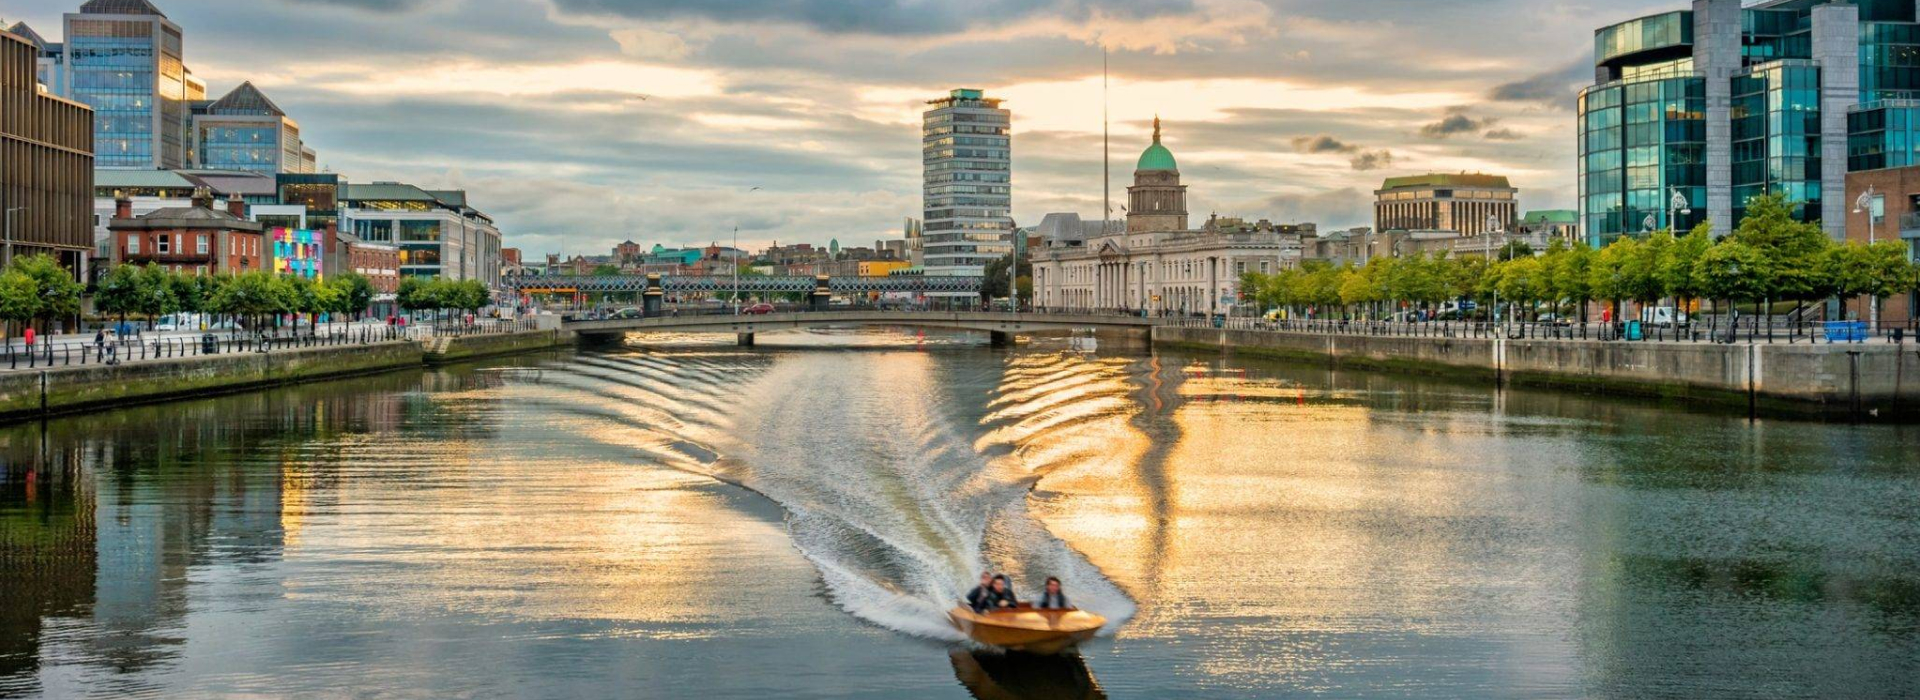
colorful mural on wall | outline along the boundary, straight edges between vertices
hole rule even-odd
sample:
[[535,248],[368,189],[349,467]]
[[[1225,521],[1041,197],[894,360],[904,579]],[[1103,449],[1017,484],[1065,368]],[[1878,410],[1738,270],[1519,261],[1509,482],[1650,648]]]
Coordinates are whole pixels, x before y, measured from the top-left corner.
[[323,277],[324,248],[322,242],[325,231],[282,228],[276,228],[271,231],[272,270],[277,274],[303,277],[318,280]]

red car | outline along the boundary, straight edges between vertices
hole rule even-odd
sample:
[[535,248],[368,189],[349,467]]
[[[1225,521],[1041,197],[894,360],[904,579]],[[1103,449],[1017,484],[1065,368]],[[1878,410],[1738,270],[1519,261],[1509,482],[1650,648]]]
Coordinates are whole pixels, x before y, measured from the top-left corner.
[[743,309],[740,314],[747,315],[764,315],[774,313],[775,307],[769,303],[758,303]]

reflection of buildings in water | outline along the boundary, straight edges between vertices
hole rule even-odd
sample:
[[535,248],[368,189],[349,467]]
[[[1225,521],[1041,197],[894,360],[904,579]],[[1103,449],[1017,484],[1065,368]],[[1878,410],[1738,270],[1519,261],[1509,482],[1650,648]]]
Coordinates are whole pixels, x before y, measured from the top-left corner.
[[[354,447],[387,442],[421,413],[433,414],[428,431],[467,438],[484,426],[464,411],[443,411],[419,400],[420,375],[396,374],[199,401],[142,407],[0,429],[0,573],[0,695],[33,691],[43,659],[82,659],[122,674],[172,662],[181,653],[189,591],[197,571],[211,565],[257,567],[278,561],[312,500],[337,490],[338,464],[354,458]],[[460,388],[480,390],[501,379],[481,372],[450,372]],[[52,617],[74,619],[59,639],[43,638],[42,629]],[[365,435],[363,440],[339,439],[342,435]]]
[[979,700],[1104,700],[1107,696],[1093,677],[1084,660],[1078,655],[1034,655],[1018,653],[998,653],[955,648],[949,652],[957,679]]
[[43,619],[72,617],[84,616],[94,600],[95,544],[94,512],[88,483],[80,479],[74,452],[41,453],[37,447],[26,448],[36,461],[18,462],[11,443],[0,448],[7,461],[0,474],[0,588],[5,594],[0,606],[0,696],[31,691],[39,665]]

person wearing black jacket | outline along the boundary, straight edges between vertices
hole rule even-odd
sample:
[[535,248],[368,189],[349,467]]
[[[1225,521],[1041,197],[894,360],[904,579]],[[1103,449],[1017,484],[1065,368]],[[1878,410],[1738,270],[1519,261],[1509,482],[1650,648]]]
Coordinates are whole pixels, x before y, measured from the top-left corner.
[[991,585],[986,598],[987,607],[993,609],[1009,609],[1019,606],[1019,601],[1011,589],[1008,578],[1003,575],[994,575],[991,580]]
[[988,600],[994,576],[991,572],[981,572],[979,584],[967,593],[965,599],[969,607],[976,613],[984,612],[989,606]]
[[1045,584],[1045,591],[1037,607],[1041,609],[1068,610],[1073,609],[1063,592],[1061,581],[1055,577],[1047,577]]

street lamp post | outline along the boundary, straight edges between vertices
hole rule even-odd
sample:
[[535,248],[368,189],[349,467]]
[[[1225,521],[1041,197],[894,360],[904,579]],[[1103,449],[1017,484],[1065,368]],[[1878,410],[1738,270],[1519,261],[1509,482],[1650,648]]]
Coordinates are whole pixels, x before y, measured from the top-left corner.
[[[1866,191],[1862,193],[1856,201],[1854,213],[1867,213],[1869,222],[1868,229],[1868,242],[1871,247],[1876,241],[1878,218],[1882,218],[1883,212],[1877,213],[1872,210],[1877,202],[1877,194],[1875,186],[1870,184]],[[1878,327],[1878,301],[1877,294],[1870,297],[1869,318],[1869,334]]]
[[1682,191],[1677,187],[1670,187],[1671,195],[1669,202],[1668,230],[1675,235],[1679,235],[1677,215],[1691,215],[1690,204]]
[[4,229],[4,260],[0,260],[0,265],[10,265],[13,259],[13,214],[26,211],[27,207],[13,207],[5,210],[4,215],[5,222]]
[[[1503,229],[1503,224],[1497,215],[1489,215],[1486,221],[1486,230],[1484,234],[1488,273],[1491,274],[1495,261],[1492,251],[1492,239]],[[1498,308],[1499,304],[1497,284],[1497,280],[1494,280],[1494,284],[1490,285],[1492,293],[1492,305],[1489,311],[1490,317],[1495,323],[1499,322]]]
[[[733,298],[734,312],[736,316],[740,314],[740,296],[741,292],[739,272],[739,260],[731,257],[731,265],[733,269]],[[729,255],[738,251],[738,226],[734,226],[732,240],[732,250]]]

